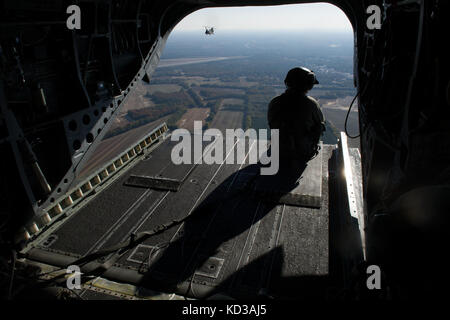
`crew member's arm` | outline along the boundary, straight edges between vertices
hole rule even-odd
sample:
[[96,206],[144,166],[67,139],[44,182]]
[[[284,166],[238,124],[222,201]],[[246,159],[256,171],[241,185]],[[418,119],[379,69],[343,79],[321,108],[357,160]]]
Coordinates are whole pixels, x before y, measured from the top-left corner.
[[269,128],[272,129],[279,129],[280,125],[280,116],[279,111],[280,113],[280,107],[277,98],[275,98],[269,103],[267,116],[268,120]]
[[317,123],[321,123],[324,127],[325,125],[325,120],[319,104],[316,100],[314,100],[316,108],[315,109],[314,116]]
[[308,131],[315,135],[317,134],[319,137],[321,134],[325,129],[325,120],[319,104],[314,98],[310,97],[308,97],[310,102],[311,109],[311,120],[308,124]]

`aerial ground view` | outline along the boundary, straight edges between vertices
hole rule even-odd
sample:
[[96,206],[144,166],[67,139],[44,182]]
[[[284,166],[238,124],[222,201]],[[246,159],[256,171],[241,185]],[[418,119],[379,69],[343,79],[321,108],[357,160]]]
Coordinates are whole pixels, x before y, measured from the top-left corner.
[[[205,36],[201,31],[174,31],[170,36],[158,67],[149,84],[142,82],[134,93],[129,98],[105,138],[108,139],[140,127],[161,119],[167,122],[170,129],[183,128],[193,130],[193,120],[203,121],[204,128],[232,129],[237,128],[250,128],[259,129],[268,128],[267,117],[267,110],[270,100],[285,91],[284,78],[288,70],[297,66],[306,66],[315,72],[320,82],[310,93],[320,104],[326,120],[326,130],[322,138],[325,144],[335,144],[340,131],[344,131],[345,118],[352,99],[356,93],[353,81],[353,35],[351,31],[345,32],[257,31],[216,31],[215,36]],[[347,126],[350,135],[358,134],[357,106],[354,105],[349,115]],[[358,147],[356,138],[351,144]]]

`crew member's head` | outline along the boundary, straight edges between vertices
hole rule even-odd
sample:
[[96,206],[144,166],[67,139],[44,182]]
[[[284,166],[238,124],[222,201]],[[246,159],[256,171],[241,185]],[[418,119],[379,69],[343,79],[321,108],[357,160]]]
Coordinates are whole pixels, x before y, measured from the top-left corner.
[[285,84],[288,89],[293,89],[298,90],[302,92],[306,92],[312,89],[315,84],[319,84],[313,71],[303,67],[297,67],[290,70],[287,74],[285,80]]

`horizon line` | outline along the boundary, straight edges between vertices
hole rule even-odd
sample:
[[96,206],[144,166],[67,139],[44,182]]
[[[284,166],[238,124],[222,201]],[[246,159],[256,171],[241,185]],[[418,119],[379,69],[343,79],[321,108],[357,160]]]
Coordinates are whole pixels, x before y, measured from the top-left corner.
[[[354,33],[353,29],[236,29],[215,29],[215,36],[221,32],[318,32],[339,33]],[[171,31],[171,33],[177,32],[181,32],[204,33],[204,29],[176,29],[176,28]]]

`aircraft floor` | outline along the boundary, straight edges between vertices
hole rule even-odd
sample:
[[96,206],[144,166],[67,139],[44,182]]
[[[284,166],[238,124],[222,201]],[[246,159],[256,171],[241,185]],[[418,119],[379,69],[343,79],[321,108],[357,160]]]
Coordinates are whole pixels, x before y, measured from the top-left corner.
[[[149,239],[126,253],[114,267],[125,274],[113,280],[129,282],[141,287],[198,298],[209,296],[215,293],[226,293],[236,297],[253,297],[260,294],[281,297],[323,295],[329,274],[329,243],[328,164],[335,146],[324,145],[322,149],[322,168],[321,208],[310,208],[280,204],[253,191],[254,166],[246,164],[174,165],[169,157],[174,142],[166,141],[141,162],[120,177],[63,224],[53,235],[56,240],[48,246],[37,245],[28,254],[29,258],[49,263],[44,256],[67,257],[80,257],[125,240],[133,233],[150,230],[191,213],[196,213],[185,222]],[[184,181],[179,191],[160,191],[123,185],[130,175],[160,176]]]

